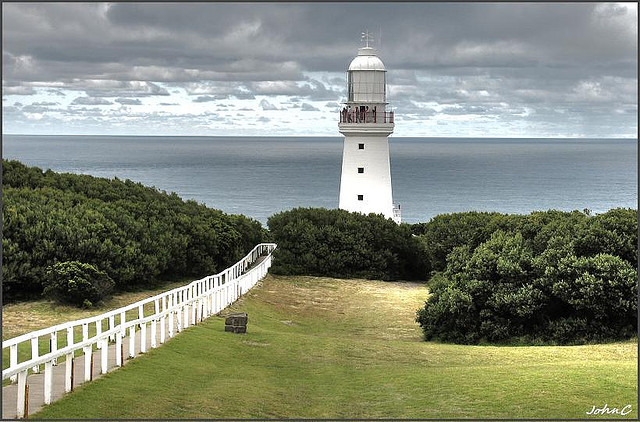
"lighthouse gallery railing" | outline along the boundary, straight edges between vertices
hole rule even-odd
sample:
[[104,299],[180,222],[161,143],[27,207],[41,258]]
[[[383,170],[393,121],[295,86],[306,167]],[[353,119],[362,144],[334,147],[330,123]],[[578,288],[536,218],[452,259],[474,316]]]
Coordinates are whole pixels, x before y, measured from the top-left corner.
[[381,112],[369,111],[361,112],[363,111],[354,110],[346,111],[344,110],[340,112],[340,123],[394,123],[394,112]]

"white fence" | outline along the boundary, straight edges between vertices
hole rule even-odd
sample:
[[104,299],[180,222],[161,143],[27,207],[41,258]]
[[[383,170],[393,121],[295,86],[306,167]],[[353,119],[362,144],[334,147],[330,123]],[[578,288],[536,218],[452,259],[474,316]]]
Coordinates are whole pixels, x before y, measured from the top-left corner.
[[[40,372],[40,366],[44,364],[44,404],[51,404],[53,384],[52,371],[59,358],[66,358],[65,392],[71,391],[73,378],[72,360],[76,351],[81,350],[84,355],[84,373],[85,381],[91,380],[93,347],[100,349],[100,372],[106,374],[110,341],[115,343],[115,358],[117,366],[122,366],[125,358],[122,345],[125,337],[129,335],[129,357],[135,357],[136,328],[139,332],[139,352],[146,352],[148,334],[152,349],[184,329],[222,310],[255,285],[267,272],[271,264],[272,251],[277,247],[272,242],[258,245],[242,259],[232,266],[217,274],[209,276],[186,285],[118,309],[96,316],[61,324],[29,333],[4,341],[2,345],[3,350],[9,348],[10,366],[2,371],[2,378],[18,382],[17,418],[24,417],[28,394],[27,379],[29,371]],[[23,343],[30,344],[32,358],[19,362],[18,348]],[[39,357],[40,338],[49,339],[50,351]],[[67,335],[66,345],[58,349],[58,334]],[[137,308],[137,318],[128,320],[126,313]],[[74,335],[75,328],[81,328],[82,338],[76,342]],[[153,303],[153,311],[145,310],[145,305]],[[95,324],[95,333],[90,338],[89,331]],[[261,256],[265,256],[262,261],[251,267]]]

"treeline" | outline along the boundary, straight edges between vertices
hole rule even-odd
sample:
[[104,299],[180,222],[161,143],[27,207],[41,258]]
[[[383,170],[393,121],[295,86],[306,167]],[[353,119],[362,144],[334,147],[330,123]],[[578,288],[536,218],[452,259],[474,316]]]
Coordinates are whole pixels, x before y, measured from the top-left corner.
[[268,221],[271,236],[278,245],[271,271],[278,274],[301,274],[334,277],[359,277],[388,280],[428,280],[430,292],[424,307],[418,311],[417,320],[423,328],[426,339],[461,343],[508,342],[575,343],[627,338],[636,334],[637,260],[637,219],[635,210],[617,209],[595,216],[579,211],[570,212],[550,211],[519,215],[473,212],[439,215],[427,223],[398,225],[380,215],[363,215],[340,210],[300,208],[274,215]]
[[298,208],[276,214],[267,219],[270,234],[278,247],[274,253],[274,261],[270,270],[274,274],[322,276],[344,278],[361,278],[391,280],[423,280],[427,269],[421,243],[412,234],[410,226],[397,224],[381,215],[365,215],[336,209],[330,210],[322,208]]
[[614,209],[594,217],[579,211],[569,212],[551,211],[520,215],[476,212],[440,215],[425,224],[413,225],[414,232],[419,235],[433,273],[429,286],[431,294],[417,316],[427,340],[438,340],[462,343],[497,342],[550,342],[562,344],[629,338],[637,333],[637,211],[629,209]]
[[38,297],[43,290],[47,269],[60,262],[73,261],[89,264],[113,279],[116,290],[124,290],[156,281],[160,278],[190,276],[197,277],[217,272],[233,263],[266,238],[266,232],[258,222],[239,215],[229,215],[192,201],[184,201],[175,194],[168,194],[129,180],[111,180],[84,175],[62,174],[26,166],[16,161],[3,161],[3,297],[5,301]]
[[83,175],[61,174],[23,165],[16,161],[3,161],[3,300],[40,297],[45,287],[50,296],[86,307],[114,288],[124,290],[169,277],[197,277],[217,272],[238,260],[256,244],[268,240],[278,243],[271,273],[390,280],[420,280],[429,282],[430,294],[416,316],[427,339],[462,343],[503,342],[576,343],[633,337],[637,329],[637,211],[619,208],[592,217],[588,212],[544,211],[524,215],[478,212],[468,212],[440,215],[426,223],[398,225],[383,216],[317,208],[299,208],[275,214],[268,219],[269,233],[257,222],[242,216],[230,215],[129,180],[109,180]]

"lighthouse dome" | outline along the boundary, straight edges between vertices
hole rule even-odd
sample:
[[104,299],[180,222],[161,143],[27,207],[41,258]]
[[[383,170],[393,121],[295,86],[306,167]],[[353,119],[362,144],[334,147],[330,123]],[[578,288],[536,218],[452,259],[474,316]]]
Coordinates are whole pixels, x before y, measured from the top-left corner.
[[358,54],[352,61],[349,66],[348,71],[386,71],[383,62],[379,59],[375,53],[375,50],[371,47],[363,47],[359,49]]

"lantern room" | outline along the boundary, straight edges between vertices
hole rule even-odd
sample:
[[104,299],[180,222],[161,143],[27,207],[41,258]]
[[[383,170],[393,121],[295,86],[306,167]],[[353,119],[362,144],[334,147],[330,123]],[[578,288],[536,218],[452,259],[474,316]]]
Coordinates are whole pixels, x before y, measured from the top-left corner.
[[358,54],[353,60],[348,68],[347,77],[347,104],[360,103],[374,103],[383,105],[386,104],[386,70],[383,63],[377,56],[373,47],[363,47],[359,49]]

